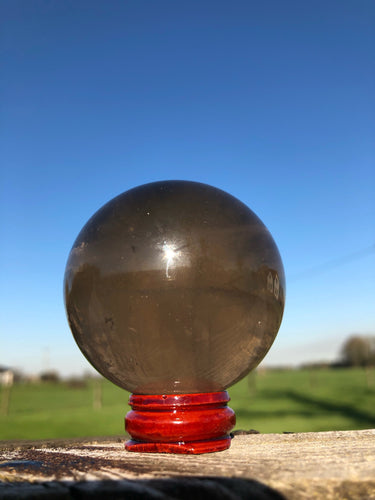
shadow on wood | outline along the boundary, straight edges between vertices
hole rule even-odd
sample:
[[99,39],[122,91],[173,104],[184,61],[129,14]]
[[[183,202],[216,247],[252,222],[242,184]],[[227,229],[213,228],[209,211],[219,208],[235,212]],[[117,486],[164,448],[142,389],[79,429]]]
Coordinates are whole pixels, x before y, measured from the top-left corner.
[[285,500],[284,496],[270,487],[255,480],[235,478],[211,477],[176,477],[167,479],[135,480],[117,480],[74,482],[57,482],[43,483],[34,485],[21,483],[12,485],[0,484],[0,497],[12,500],[27,498],[40,499],[89,500],[108,498],[113,499],[162,500],[208,500]]

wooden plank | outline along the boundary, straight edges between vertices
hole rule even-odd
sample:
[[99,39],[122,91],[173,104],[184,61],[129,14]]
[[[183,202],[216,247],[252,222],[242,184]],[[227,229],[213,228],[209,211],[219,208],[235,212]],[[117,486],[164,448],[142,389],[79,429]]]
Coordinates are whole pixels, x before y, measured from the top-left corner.
[[8,442],[0,445],[0,497],[19,498],[35,489],[35,498],[44,498],[44,490],[48,491],[49,498],[73,498],[79,489],[79,498],[91,498],[89,494],[108,492],[112,488],[118,493],[136,488],[138,495],[146,492],[149,499],[152,489],[162,498],[172,485],[189,490],[208,488],[213,499],[216,490],[217,498],[286,498],[290,500],[320,498],[327,500],[357,498],[375,499],[375,430],[289,434],[255,434],[234,436],[230,450],[201,455],[144,454],[125,452],[123,442],[117,438],[105,438],[86,441]]

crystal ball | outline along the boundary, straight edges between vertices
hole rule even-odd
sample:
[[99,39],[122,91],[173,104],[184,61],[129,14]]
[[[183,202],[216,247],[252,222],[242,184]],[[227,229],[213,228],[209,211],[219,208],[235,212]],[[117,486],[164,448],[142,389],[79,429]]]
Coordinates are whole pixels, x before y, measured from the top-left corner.
[[68,321],[77,344],[90,363],[105,377],[124,389],[137,394],[180,394],[222,391],[238,381],[259,364],[273,343],[282,320],[285,297],[285,280],[283,266],[276,244],[264,224],[246,205],[228,193],[209,185],[187,181],[163,181],[143,185],[129,190],[111,200],[95,213],[82,229],[74,243],[67,262],[64,280],[64,294]]

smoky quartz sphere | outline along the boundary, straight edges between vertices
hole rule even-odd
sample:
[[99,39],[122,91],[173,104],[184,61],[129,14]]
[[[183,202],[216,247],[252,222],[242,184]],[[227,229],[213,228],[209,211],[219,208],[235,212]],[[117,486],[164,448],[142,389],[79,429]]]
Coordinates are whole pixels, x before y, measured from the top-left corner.
[[282,319],[285,296],[285,280],[282,262],[276,244],[264,224],[246,205],[222,190],[200,183],[184,181],[163,181],[139,186],[116,197],[97,211],[80,232],[69,255],[64,280],[65,305],[70,326],[77,343],[84,355],[99,372],[114,383],[136,394],[162,394],[210,392],[223,390],[236,382],[259,364],[273,343]]

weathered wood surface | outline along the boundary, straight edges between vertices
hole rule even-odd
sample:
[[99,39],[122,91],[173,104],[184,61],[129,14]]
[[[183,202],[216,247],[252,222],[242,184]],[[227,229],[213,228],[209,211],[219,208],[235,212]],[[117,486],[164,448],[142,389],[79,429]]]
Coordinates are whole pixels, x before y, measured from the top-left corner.
[[48,498],[57,499],[113,498],[195,498],[237,499],[241,498],[264,499],[357,499],[375,499],[375,430],[289,434],[255,434],[234,436],[230,450],[202,455],[141,454],[126,452],[122,440],[114,438],[86,441],[0,442],[0,498]]

